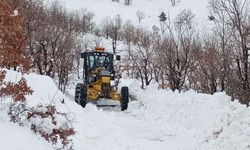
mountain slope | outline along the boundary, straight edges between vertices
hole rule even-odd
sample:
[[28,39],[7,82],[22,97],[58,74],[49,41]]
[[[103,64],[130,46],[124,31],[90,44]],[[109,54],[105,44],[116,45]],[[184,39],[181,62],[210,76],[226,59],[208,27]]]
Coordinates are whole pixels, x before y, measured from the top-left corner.
[[[94,20],[97,24],[101,24],[104,19],[109,16],[111,19],[118,14],[125,20],[131,20],[135,24],[147,27],[151,29],[153,25],[159,26],[159,16],[162,11],[169,13],[172,20],[182,10],[186,9],[190,9],[195,15],[195,22],[201,26],[208,24],[208,17],[209,15],[207,5],[208,7],[208,0],[182,0],[179,2],[177,2],[175,6],[172,6],[169,0],[134,0],[130,6],[126,6],[122,0],[118,3],[110,0],[70,0],[72,1],[64,0],[59,0],[65,4],[66,8],[71,9],[69,10],[81,9],[85,8],[90,11],[94,12],[95,15]],[[136,14],[137,11],[141,11],[145,13],[145,18],[139,24]]]

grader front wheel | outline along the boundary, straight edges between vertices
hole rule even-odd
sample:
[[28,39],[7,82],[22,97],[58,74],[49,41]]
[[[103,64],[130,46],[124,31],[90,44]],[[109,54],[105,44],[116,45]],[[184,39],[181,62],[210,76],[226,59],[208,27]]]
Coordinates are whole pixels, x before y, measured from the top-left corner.
[[121,90],[121,98],[122,96],[121,103],[121,111],[127,110],[129,101],[129,91],[128,87],[122,87]]
[[86,85],[85,87],[84,84],[80,83],[79,82],[76,86],[75,93],[75,102],[76,102],[82,106],[84,108],[86,105],[87,91]]

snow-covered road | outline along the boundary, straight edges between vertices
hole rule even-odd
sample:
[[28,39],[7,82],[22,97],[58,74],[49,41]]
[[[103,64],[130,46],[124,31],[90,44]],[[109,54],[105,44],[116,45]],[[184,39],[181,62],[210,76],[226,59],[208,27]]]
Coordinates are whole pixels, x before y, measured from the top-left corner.
[[231,98],[222,93],[218,93],[214,95],[199,94],[193,91],[189,91],[184,93],[174,93],[168,90],[159,90],[153,85],[144,91],[140,89],[138,81],[130,79],[123,79],[120,86],[129,86],[131,94],[135,96],[137,100],[130,102],[128,110],[121,112],[117,108],[107,109],[99,109],[90,103],[85,109],[80,110],[83,114],[82,118],[77,118],[83,121],[77,124],[77,128],[83,131],[78,133],[79,139],[84,139],[84,144],[83,148],[91,150],[108,150],[112,149],[127,150],[153,150],[151,149],[164,150],[168,149],[175,150],[179,150],[222,149],[230,150],[241,149],[249,149],[250,143],[248,140],[250,137],[250,132],[244,132],[242,131],[250,129],[250,110],[237,102],[231,102]]
[[[153,150],[151,149],[163,150],[167,149],[176,150],[213,149],[248,149],[249,143],[248,142],[249,134],[241,131],[245,128],[250,128],[250,118],[244,120],[244,122],[239,122],[234,119],[238,118],[242,118],[244,113],[249,113],[249,110],[239,104],[230,102],[230,97],[228,97],[223,93],[214,94],[214,96],[202,94],[198,94],[192,91],[181,94],[168,91],[153,91],[151,88],[150,90],[138,92],[139,100],[131,102],[128,110],[124,112],[110,111],[100,109],[99,111],[95,106],[87,106],[87,113],[93,113],[91,117],[95,116],[93,121],[99,120],[100,126],[95,126],[97,130],[96,135],[97,137],[101,136],[108,137],[107,142],[114,144],[97,147],[94,145],[89,145],[91,149],[110,149]],[[98,132],[99,128],[107,129],[108,136]],[[98,143],[102,143],[104,139],[99,138],[99,142],[96,138],[92,140]],[[86,120],[88,123],[90,120]]]

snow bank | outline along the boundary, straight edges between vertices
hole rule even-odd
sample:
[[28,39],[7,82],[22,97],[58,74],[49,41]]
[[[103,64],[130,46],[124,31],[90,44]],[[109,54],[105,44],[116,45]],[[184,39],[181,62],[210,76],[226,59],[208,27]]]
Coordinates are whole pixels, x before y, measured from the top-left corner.
[[[34,94],[27,97],[28,106],[33,106],[40,104],[52,103],[62,112],[68,113],[72,119],[72,123],[76,131],[76,135],[72,136],[74,149],[77,150],[85,149],[90,150],[111,150],[115,149],[124,150],[150,150],[154,149],[161,150],[169,149],[174,150],[215,149],[222,150],[249,149],[250,145],[249,139],[250,137],[250,109],[236,102],[231,102],[231,98],[223,93],[217,93],[213,95],[200,94],[193,91],[189,91],[184,93],[173,92],[166,90],[159,90],[153,85],[142,91],[139,86],[141,82],[131,79],[122,79],[120,86],[129,86],[131,94],[137,97],[137,101],[131,101],[128,110],[123,112],[116,110],[106,110],[95,108],[97,107],[89,103],[84,110],[71,99],[65,96],[58,90],[52,79],[48,77],[33,74],[25,75],[29,85],[34,89]],[[31,150],[35,147],[42,150],[53,149],[52,145],[48,143],[40,137],[36,135],[29,129],[8,122],[7,112],[2,109],[0,116],[0,143],[2,148],[10,150],[22,149]],[[12,81],[20,76],[16,72],[8,72],[8,79]]]
[[[46,141],[40,136],[32,131],[28,125],[28,121],[20,126],[11,122],[10,123],[10,118],[8,115],[10,100],[9,96],[1,100],[0,107],[0,141],[1,149],[15,150],[20,149],[31,150],[35,147],[39,150],[51,150],[56,148]],[[64,95],[59,91],[51,78],[34,74],[30,74],[28,75],[24,75],[24,77],[27,81],[28,84],[34,91],[32,95],[26,96],[27,100],[27,104],[29,108],[35,107],[39,104],[44,105],[44,106],[50,104],[55,105],[57,109],[61,112],[68,112],[67,108],[61,102],[62,99],[64,99]],[[21,73],[13,71],[7,71],[6,77],[5,81],[18,82],[21,77]],[[36,120],[31,120],[31,122],[41,122],[47,119],[43,119],[36,118]],[[56,119],[59,125],[64,120],[58,117]],[[45,128],[50,128],[47,124]]]
[[37,150],[52,150],[52,146],[45,141],[42,140],[38,137],[30,130],[19,126],[19,125],[8,122],[9,119],[6,118],[9,116],[4,116],[4,118],[2,113],[1,111],[0,120],[0,145],[1,149],[6,150],[33,150],[34,148]]
[[[250,145],[249,139],[250,137],[249,131],[250,127],[250,109],[245,106],[239,104],[238,101],[231,102],[231,98],[224,93],[217,93],[213,95],[199,94],[193,91],[189,91],[184,93],[181,93],[163,90],[155,90],[155,87],[151,88],[149,86],[146,91],[137,92],[137,96],[140,101],[130,104],[131,109],[126,112],[132,116],[136,116],[138,120],[143,120],[141,123],[147,124],[145,128],[148,128],[147,135],[148,133],[148,140],[156,141],[150,144],[145,141],[143,145],[140,149],[151,149],[148,147],[160,146],[156,149],[180,149],[184,150],[203,149],[219,149],[231,150],[240,149],[249,149]],[[135,138],[134,142],[139,138]],[[134,85],[130,87],[133,89]]]
[[[72,137],[74,143],[73,148],[77,150],[84,149],[89,149],[87,150],[96,149],[110,149],[110,146],[116,146],[121,145],[129,141],[129,137],[128,137],[123,133],[122,129],[114,125],[113,123],[115,120],[115,115],[108,115],[101,110],[99,110],[94,106],[90,104],[84,109],[79,105],[72,100],[65,96],[62,92],[57,89],[57,87],[51,78],[44,76],[34,74],[30,74],[24,76],[27,81],[28,85],[34,90],[33,94],[27,97],[27,103],[29,107],[34,107],[40,104],[44,105],[49,104],[55,105],[57,110],[60,112],[69,114],[69,119],[71,119],[74,128],[76,132],[76,136]],[[0,145],[3,145],[4,149],[13,150],[19,149],[32,150],[36,147],[40,147],[42,150],[53,149],[53,147],[42,138],[34,134],[30,129],[25,127],[21,127],[16,124],[10,123],[7,110],[8,103],[3,101],[4,104],[1,106],[0,121]],[[21,78],[21,74],[14,71],[8,71],[6,79],[8,81],[17,82]],[[2,144],[4,141],[5,137],[9,137],[6,143]],[[17,141],[12,144],[11,145],[11,141]],[[31,145],[30,141],[34,141]],[[60,121],[60,118],[55,119]],[[34,121],[40,121],[38,120],[31,120]],[[19,135],[20,132],[23,135]],[[124,148],[118,148],[122,150]]]

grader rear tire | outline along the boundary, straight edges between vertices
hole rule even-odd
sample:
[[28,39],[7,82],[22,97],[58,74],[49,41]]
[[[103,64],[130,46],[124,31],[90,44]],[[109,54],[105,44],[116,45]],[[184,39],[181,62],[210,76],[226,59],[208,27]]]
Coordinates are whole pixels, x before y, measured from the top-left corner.
[[125,86],[121,88],[121,97],[122,95],[121,104],[121,111],[127,110],[129,101],[129,91],[128,87]]

